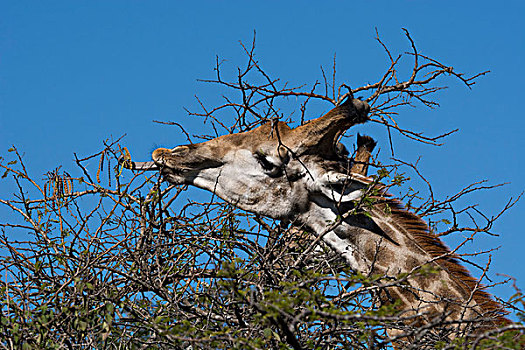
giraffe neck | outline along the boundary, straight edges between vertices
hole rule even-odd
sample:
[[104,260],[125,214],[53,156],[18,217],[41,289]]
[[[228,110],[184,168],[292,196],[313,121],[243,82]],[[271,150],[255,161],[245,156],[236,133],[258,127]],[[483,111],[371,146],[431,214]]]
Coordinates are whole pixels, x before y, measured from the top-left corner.
[[[419,218],[401,209],[396,201],[390,214],[376,207],[369,212],[371,217],[363,215],[351,215],[338,222],[338,216],[334,206],[327,202],[313,200],[309,212],[300,216],[298,220],[318,235],[323,235],[322,240],[342,256],[352,269],[366,275],[377,275],[396,278],[402,274],[411,274],[402,287],[389,287],[381,299],[385,301],[398,300],[405,315],[424,314],[418,323],[431,321],[432,318],[445,316],[447,320],[467,320],[492,318],[507,321],[502,315],[502,307],[493,301],[489,295],[478,289],[479,285],[455,259],[450,252],[435,235],[429,232],[427,225]],[[501,323],[497,321],[491,328]]]

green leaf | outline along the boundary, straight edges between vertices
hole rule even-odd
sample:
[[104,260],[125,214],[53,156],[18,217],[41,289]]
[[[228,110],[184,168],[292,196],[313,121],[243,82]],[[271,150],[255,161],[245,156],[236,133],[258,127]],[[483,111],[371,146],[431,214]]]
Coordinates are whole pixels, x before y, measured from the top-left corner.
[[110,303],[106,304],[106,310],[110,313],[112,313],[114,310],[114,305]]
[[88,323],[84,321],[79,321],[78,324],[78,326],[81,331],[85,331],[87,329],[88,325]]
[[273,332],[272,331],[270,328],[265,328],[263,331],[264,336],[267,338],[271,338]]

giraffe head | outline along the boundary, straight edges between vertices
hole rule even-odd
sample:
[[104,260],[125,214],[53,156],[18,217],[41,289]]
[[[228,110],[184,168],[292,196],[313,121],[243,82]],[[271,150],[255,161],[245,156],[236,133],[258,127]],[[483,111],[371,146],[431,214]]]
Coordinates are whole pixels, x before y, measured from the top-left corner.
[[268,123],[248,132],[226,135],[203,143],[178,146],[172,149],[159,148],[154,151],[152,157],[155,164],[161,171],[166,180],[174,184],[189,184],[210,191],[239,208],[277,219],[290,219],[306,210],[313,196],[325,196],[327,200],[349,201],[358,197],[363,184],[349,184],[349,169],[344,147],[338,143],[339,136],[351,126],[366,121],[369,108],[368,103],[355,99],[348,99],[325,115],[293,130],[283,122]]

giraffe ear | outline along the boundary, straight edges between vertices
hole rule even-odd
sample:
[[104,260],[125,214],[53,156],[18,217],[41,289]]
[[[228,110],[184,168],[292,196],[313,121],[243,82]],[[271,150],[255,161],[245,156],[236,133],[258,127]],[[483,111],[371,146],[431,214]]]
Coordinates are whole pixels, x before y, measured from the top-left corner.
[[334,201],[337,203],[345,203],[358,200],[363,196],[365,189],[367,185],[351,176],[339,173],[327,172],[317,180],[315,188],[329,199]]

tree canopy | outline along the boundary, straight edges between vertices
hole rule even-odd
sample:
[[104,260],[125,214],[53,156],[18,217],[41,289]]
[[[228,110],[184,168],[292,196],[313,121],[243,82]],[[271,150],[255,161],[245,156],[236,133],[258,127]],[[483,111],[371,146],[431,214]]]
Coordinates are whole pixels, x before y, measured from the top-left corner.
[[[89,156],[75,155],[77,169],[55,168],[42,178],[27,171],[21,151],[13,146],[0,161],[3,181],[9,181],[16,193],[2,195],[0,203],[9,214],[0,221],[0,309],[0,347],[7,349],[24,348],[74,349],[81,348],[135,349],[258,348],[329,349],[335,348],[388,349],[395,343],[407,348],[430,349],[488,348],[515,349],[522,347],[518,335],[523,333],[524,299],[519,288],[510,300],[496,299],[513,314],[514,323],[484,332],[464,332],[460,324],[449,324],[443,317],[430,324],[414,326],[396,303],[381,303],[377,295],[388,286],[404,283],[415,275],[401,275],[394,279],[356,273],[338,256],[309,233],[290,225],[241,210],[212,196],[206,198],[186,187],[164,184],[158,173],[125,170],[117,159],[130,156],[126,138],[105,140],[100,151]],[[419,52],[409,33],[404,31],[412,51],[396,55],[377,35],[377,41],[385,50],[386,68],[378,81],[361,87],[337,80],[336,58],[329,69],[322,68],[318,82],[294,86],[266,71],[255,54],[255,39],[250,45],[240,44],[247,61],[231,76],[223,73],[224,62],[217,58],[213,78],[201,81],[218,86],[225,103],[210,106],[197,96],[201,109],[187,113],[213,126],[214,135],[196,135],[177,122],[161,122],[181,128],[190,142],[211,139],[223,134],[250,130],[264,123],[281,120],[299,125],[311,120],[311,106],[332,107],[350,95],[360,96],[371,105],[370,121],[421,144],[441,145],[454,130],[433,137],[400,125],[399,109],[405,106],[437,108],[436,93],[447,86],[448,79],[457,79],[470,89],[487,71],[468,75]],[[487,279],[491,251],[467,252],[464,244],[485,233],[491,234],[493,223],[518,200],[510,198],[499,213],[483,213],[467,197],[474,192],[491,190],[499,186],[477,181],[450,195],[436,195],[417,165],[392,157],[384,163],[376,153],[369,173],[403,201],[408,209],[427,221],[437,235],[465,237],[452,249],[488,289],[495,283]],[[434,269],[423,266],[415,274],[433,277]],[[395,153],[390,140],[379,140],[386,152]],[[387,329],[398,330],[394,336]]]

